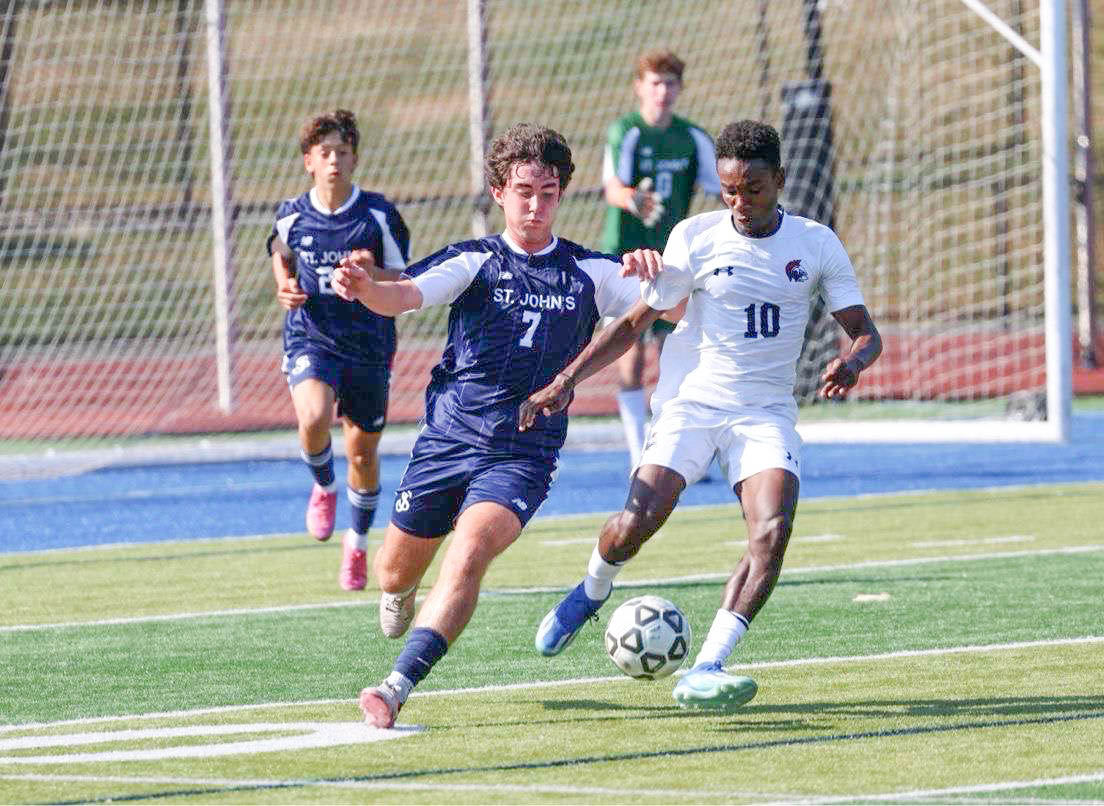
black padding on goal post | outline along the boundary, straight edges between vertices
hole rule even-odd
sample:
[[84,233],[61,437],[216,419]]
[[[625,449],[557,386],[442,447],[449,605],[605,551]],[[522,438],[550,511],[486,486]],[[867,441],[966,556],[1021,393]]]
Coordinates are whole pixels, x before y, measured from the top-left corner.
[[[787,211],[815,220],[834,229],[834,190],[831,115],[831,84],[821,78],[787,82],[781,87],[782,125],[780,135],[782,143],[782,164],[786,171],[786,181],[781,201]],[[800,402],[812,402],[816,397],[821,369],[838,351],[838,329],[819,296],[813,304],[798,367],[795,395]]]
[[831,85],[827,81],[817,79],[785,82],[781,88],[782,108],[782,164],[786,170],[786,184],[782,196],[782,204],[789,211],[818,221],[830,227],[834,225],[834,192],[831,117]]

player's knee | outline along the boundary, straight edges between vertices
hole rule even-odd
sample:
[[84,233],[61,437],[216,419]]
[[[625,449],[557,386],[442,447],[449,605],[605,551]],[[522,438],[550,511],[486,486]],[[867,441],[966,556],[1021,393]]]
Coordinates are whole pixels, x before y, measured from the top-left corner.
[[638,547],[655,533],[659,525],[654,517],[643,511],[632,511],[626,510],[612,517],[611,523],[616,545]]
[[299,431],[305,435],[317,435],[328,432],[331,425],[330,418],[328,412],[322,408],[307,407],[299,410]]
[[776,514],[771,517],[749,521],[748,525],[749,543],[749,549],[754,553],[762,556],[777,557],[784,551],[788,541],[792,527],[791,519],[782,514]]
[[346,458],[352,468],[361,473],[367,473],[377,470],[379,461],[377,453],[373,450],[364,450],[348,454]]
[[381,549],[376,555],[373,561],[373,573],[381,590],[390,593],[397,593],[409,589],[410,585],[403,571],[402,563],[389,556]]
[[445,580],[453,589],[460,589],[474,585],[476,590],[495,555],[484,547],[474,546],[460,552],[451,551],[442,566],[439,579]]

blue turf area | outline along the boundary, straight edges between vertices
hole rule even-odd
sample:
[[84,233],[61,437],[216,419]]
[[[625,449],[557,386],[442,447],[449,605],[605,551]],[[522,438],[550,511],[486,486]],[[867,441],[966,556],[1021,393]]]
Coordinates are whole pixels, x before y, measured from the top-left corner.
[[[140,542],[304,531],[303,515],[310,484],[309,473],[298,459],[111,468],[47,481],[0,482],[0,553],[123,542]],[[1104,412],[1074,414],[1069,444],[899,445],[806,445],[804,455],[802,498],[923,490],[957,489],[1064,482],[1104,480]],[[623,504],[627,488],[627,460],[625,452],[565,453],[557,482],[538,516],[614,511]],[[682,505],[729,503],[736,499],[720,479],[691,486],[683,496]],[[395,486],[405,466],[407,456],[383,456],[383,507],[377,517],[377,527],[386,523]],[[343,491],[339,498],[337,525],[340,531],[348,525],[348,508]],[[338,462],[338,479],[344,479],[344,460]]]

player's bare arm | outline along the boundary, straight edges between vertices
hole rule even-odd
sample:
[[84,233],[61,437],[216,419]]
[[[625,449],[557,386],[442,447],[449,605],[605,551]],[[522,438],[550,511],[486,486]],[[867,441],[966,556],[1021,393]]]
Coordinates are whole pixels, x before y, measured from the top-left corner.
[[824,384],[819,393],[823,399],[843,399],[857,383],[860,373],[872,364],[882,352],[882,340],[865,306],[860,305],[846,308],[833,312],[833,316],[853,341],[846,355],[834,358],[830,361],[821,377]]
[[519,408],[518,429],[524,432],[532,425],[539,413],[547,416],[566,408],[576,385],[612,363],[627,351],[662,313],[640,300],[625,314],[603,329],[577,358],[555,377],[552,383],[531,395]]
[[366,250],[356,250],[339,263],[331,276],[331,285],[340,298],[352,301],[358,301],[374,312],[386,316],[396,316],[404,312],[420,308],[423,300],[421,292],[413,282],[407,279],[393,280],[376,280],[373,273],[378,271],[371,253]]
[[278,250],[274,250],[272,256],[272,269],[276,284],[276,297],[279,304],[286,310],[293,310],[303,305],[307,299],[307,294],[300,289],[289,259]]

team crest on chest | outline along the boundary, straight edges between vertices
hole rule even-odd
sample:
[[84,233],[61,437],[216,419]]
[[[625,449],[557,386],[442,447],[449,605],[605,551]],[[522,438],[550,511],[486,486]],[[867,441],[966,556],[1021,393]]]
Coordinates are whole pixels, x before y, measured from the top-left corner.
[[785,271],[786,275],[790,281],[800,283],[807,281],[808,277],[808,273],[801,266],[801,259],[789,261],[785,267]]

